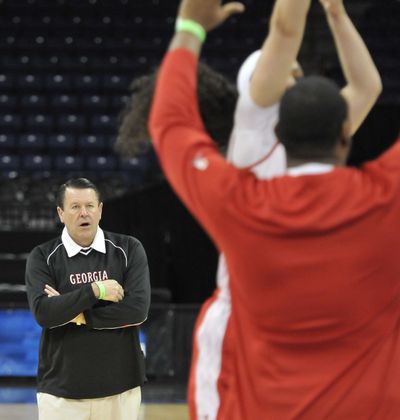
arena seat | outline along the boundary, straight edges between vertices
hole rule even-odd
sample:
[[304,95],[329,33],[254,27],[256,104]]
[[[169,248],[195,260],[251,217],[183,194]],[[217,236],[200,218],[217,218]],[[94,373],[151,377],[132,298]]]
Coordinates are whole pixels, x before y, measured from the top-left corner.
[[102,156],[89,156],[87,160],[87,169],[93,173],[99,173],[99,175],[104,174],[108,174],[117,168],[117,159],[113,156],[100,155]]
[[19,136],[18,142],[18,146],[20,153],[27,153],[30,151],[42,151],[45,147],[45,136],[42,134],[35,134],[29,133],[31,134],[23,134]]
[[58,153],[62,152],[69,153],[75,149],[76,145],[76,141],[75,136],[68,134],[54,134],[49,136],[47,140],[47,145],[50,153]]
[[17,96],[15,95],[4,94],[0,94],[0,110],[4,109],[10,111],[14,111],[17,107]]
[[51,160],[50,156],[41,154],[28,154],[23,157],[23,169],[29,172],[35,171],[39,171],[41,172],[46,171],[50,171],[52,168]]
[[78,141],[78,146],[82,153],[86,153],[87,154],[93,152],[98,152],[103,151],[106,146],[106,140],[105,136],[93,134],[89,134],[91,135],[85,135],[79,136]]
[[32,95],[26,95],[22,96],[21,101],[21,106],[28,110],[30,110],[30,112],[36,112],[45,110],[45,109],[47,105],[47,99],[48,99],[46,95],[34,94],[30,94]]
[[11,133],[9,134],[0,134],[0,149],[4,151],[6,151],[14,149],[18,146],[17,145],[16,135],[15,135]]
[[41,113],[42,114],[35,114],[27,115],[25,122],[25,127],[28,132],[47,133],[51,133],[54,128],[54,120],[53,115]]
[[20,157],[17,155],[11,155],[13,154],[7,155],[8,154],[0,156],[0,171],[18,171],[20,168]]
[[82,171],[84,167],[84,160],[82,156],[68,155],[59,155],[55,157],[54,170],[60,174],[70,173],[74,172],[76,173]]
[[51,99],[51,107],[55,109],[58,112],[63,113],[75,110],[78,107],[79,99],[78,95],[71,94],[67,94],[63,93],[64,94],[58,94],[54,95]]
[[69,133],[80,134],[84,132],[86,127],[86,119],[84,115],[73,113],[75,114],[60,114],[57,118],[57,132],[62,133]]
[[7,114],[0,114],[0,132],[3,133],[14,133],[18,132],[21,126],[22,120],[21,116],[17,114],[5,113]]

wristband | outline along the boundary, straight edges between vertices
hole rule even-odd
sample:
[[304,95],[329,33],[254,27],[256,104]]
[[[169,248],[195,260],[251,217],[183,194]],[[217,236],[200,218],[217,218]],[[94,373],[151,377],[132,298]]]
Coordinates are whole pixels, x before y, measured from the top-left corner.
[[105,287],[101,282],[96,282],[96,284],[99,289],[99,295],[98,299],[100,300],[104,300],[105,296],[106,296],[106,292]]
[[190,33],[200,40],[201,44],[205,41],[206,37],[206,31],[203,26],[196,22],[196,21],[188,19],[177,18],[175,26],[175,31],[178,32],[184,31]]

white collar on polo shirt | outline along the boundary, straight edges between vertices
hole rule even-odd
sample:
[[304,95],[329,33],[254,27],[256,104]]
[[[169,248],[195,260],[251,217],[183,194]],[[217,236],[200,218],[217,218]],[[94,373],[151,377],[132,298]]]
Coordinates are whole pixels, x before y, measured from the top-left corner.
[[334,165],[321,163],[311,162],[313,163],[309,163],[298,166],[288,168],[286,173],[290,176],[313,175],[323,174],[329,172],[331,172],[335,167]]
[[72,257],[76,255],[81,252],[87,256],[92,249],[105,254],[106,252],[104,233],[102,229],[98,226],[95,237],[92,243],[89,247],[83,247],[79,245],[72,239],[67,230],[65,226],[61,236],[62,242],[67,252],[68,257]]

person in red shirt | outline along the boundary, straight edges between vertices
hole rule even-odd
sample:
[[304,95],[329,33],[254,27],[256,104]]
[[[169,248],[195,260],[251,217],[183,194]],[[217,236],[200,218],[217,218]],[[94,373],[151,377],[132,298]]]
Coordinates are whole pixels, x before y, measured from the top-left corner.
[[[272,88],[276,87],[273,76],[281,73],[271,74],[270,68],[274,68],[277,31],[276,25],[271,25],[270,30],[260,50],[252,53],[241,66],[237,77],[239,96],[235,112],[235,123],[229,143],[227,159],[237,167],[250,169],[259,179],[265,179],[280,175],[286,171],[286,155],[282,144],[276,141],[275,127],[278,116],[279,103],[282,86],[280,82],[278,93]],[[193,335],[192,359],[188,387],[188,403],[191,419],[215,420],[223,406],[227,395],[229,395],[230,369],[228,361],[230,352],[230,297],[229,274],[222,254],[218,263],[217,279],[217,288],[211,297],[204,303],[197,319]],[[343,69],[346,83],[341,92],[349,98],[348,103],[352,105],[352,122],[350,126],[350,135],[355,132],[365,116],[365,112],[376,97],[376,91],[372,88],[377,82],[375,66],[356,29],[343,9],[341,15],[336,16],[341,2],[328,2],[323,6],[339,54],[340,64]],[[297,55],[305,25],[305,21],[299,20],[295,33],[290,42],[291,46],[297,46],[296,52],[293,56]],[[295,62],[288,80],[283,87],[287,88],[303,75],[299,64]],[[356,61],[353,60],[354,52],[354,42],[358,43],[359,54]],[[213,140],[217,140],[212,134]]]
[[[332,83],[321,77],[306,77],[284,94],[280,106],[277,133],[286,149],[289,169],[285,175],[269,180],[259,180],[249,170],[236,168],[223,158],[204,129],[198,110],[196,98],[196,67],[203,37],[201,29],[210,30],[220,24],[233,12],[243,10],[236,2],[222,6],[215,0],[183,0],[178,16],[191,22],[180,24],[161,68],[150,118],[150,131],[164,171],[181,199],[207,230],[226,259],[230,277],[232,308],[230,323],[232,345],[231,349],[229,393],[217,419],[400,419],[400,262],[398,258],[400,219],[400,142],[378,158],[357,169],[342,166],[350,146],[349,128],[354,103]],[[290,19],[283,26],[282,17],[305,20],[310,0],[279,0],[271,22],[279,27],[276,61],[283,69],[280,76],[286,80],[293,59],[285,45],[293,34]],[[333,0],[324,4],[336,9],[338,17],[342,12],[341,2]],[[378,74],[376,86],[376,97],[381,87]],[[366,114],[375,101],[365,105]],[[354,49],[355,61],[360,51]]]

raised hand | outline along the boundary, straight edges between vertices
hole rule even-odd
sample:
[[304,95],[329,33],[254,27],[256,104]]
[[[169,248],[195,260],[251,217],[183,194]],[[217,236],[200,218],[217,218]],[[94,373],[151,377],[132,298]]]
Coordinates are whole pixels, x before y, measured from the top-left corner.
[[332,15],[336,15],[344,10],[343,0],[319,0],[324,9],[326,13]]
[[243,12],[245,8],[243,4],[239,2],[230,2],[222,5],[220,0],[182,0],[179,10],[178,15],[179,18],[193,20],[203,26],[206,31],[210,31],[221,24],[231,16],[234,14]]
[[46,284],[45,287],[44,291],[47,295],[49,297],[59,296],[60,294],[57,290],[51,287],[50,285]]

